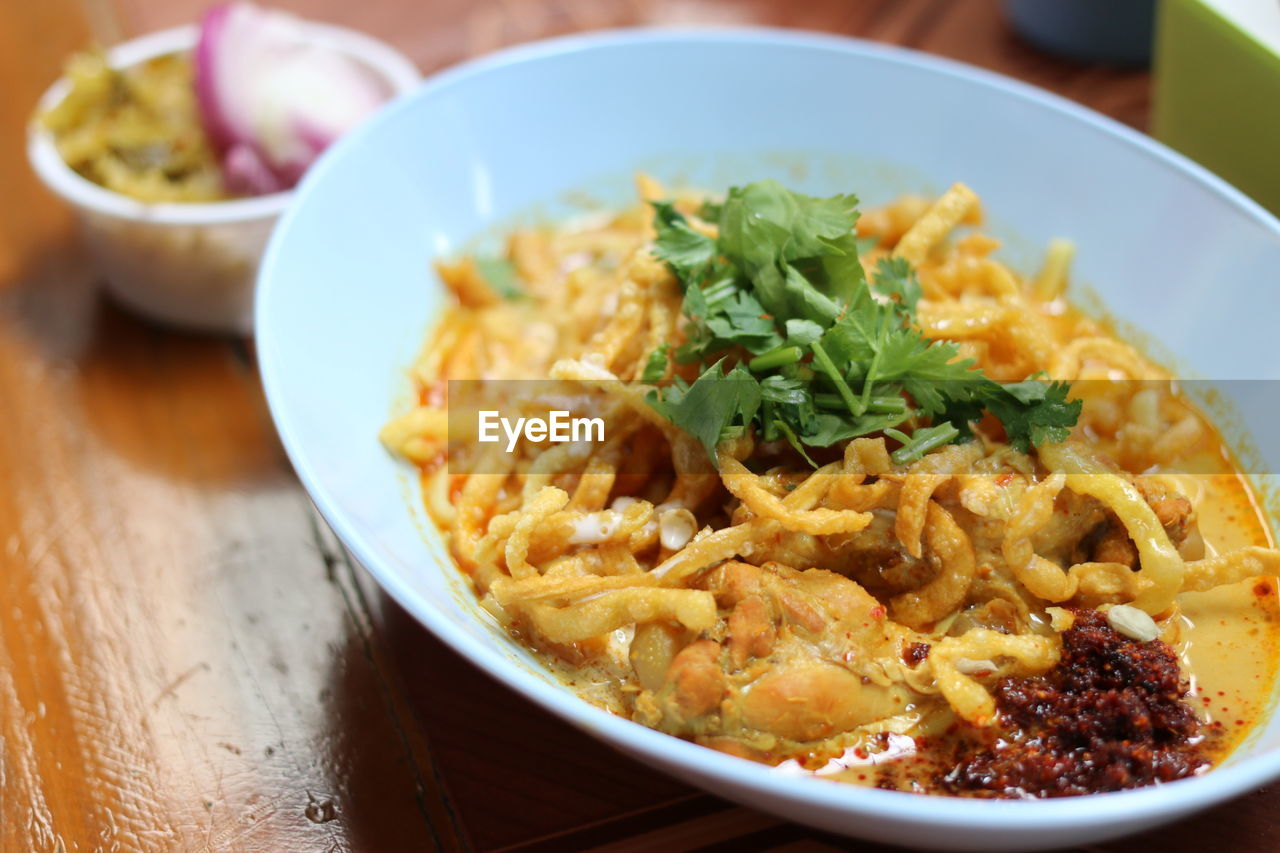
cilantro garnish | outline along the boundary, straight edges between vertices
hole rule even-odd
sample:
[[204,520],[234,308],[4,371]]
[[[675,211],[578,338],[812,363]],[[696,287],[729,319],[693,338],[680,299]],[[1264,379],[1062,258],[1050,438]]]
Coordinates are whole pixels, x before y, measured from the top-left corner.
[[708,368],[691,385],[678,378],[671,385],[650,392],[647,399],[656,411],[700,440],[710,454],[721,440],[742,432],[754,421],[761,399],[761,386],[752,379],[750,374],[740,363],[724,374],[721,360]]
[[[1080,415],[1081,401],[1068,399],[1069,385],[1033,377],[1010,385],[995,382],[959,354],[954,343],[927,339],[914,325],[921,288],[907,261],[897,258],[880,261],[868,280],[858,255],[868,245],[856,237],[857,199],[852,195],[817,198],[799,194],[769,180],[731,189],[724,203],[703,205],[700,216],[719,225],[718,240],[700,233],[668,202],[655,203],[655,254],[669,265],[684,291],[685,342],[673,352],[677,362],[704,366],[692,385],[680,379],[650,392],[648,401],[660,414],[701,441],[714,463],[716,444],[753,427],[765,441],[786,440],[812,464],[805,447],[825,447],[859,436],[883,434],[900,443],[893,459],[904,465],[943,445],[972,438],[969,424],[989,412],[1001,421],[1011,446],[1024,452],[1045,441],[1063,441]],[[641,379],[657,382],[666,374],[668,346],[650,353]]]
[[523,297],[525,294],[518,281],[517,273],[514,264],[504,258],[477,256],[474,260],[477,271],[489,286],[501,297],[505,299],[517,299]]
[[670,343],[664,343],[649,353],[642,372],[641,381],[650,384],[659,382],[665,375],[668,363],[668,352],[670,348]]

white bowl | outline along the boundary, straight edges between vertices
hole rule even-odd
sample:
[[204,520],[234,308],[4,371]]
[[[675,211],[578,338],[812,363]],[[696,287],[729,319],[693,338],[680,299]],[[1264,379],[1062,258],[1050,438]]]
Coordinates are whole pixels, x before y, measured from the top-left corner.
[[1225,183],[1146,137],[1052,95],[993,74],[907,51],[832,37],[767,31],[701,32],[640,31],[577,37],[522,47],[449,71],[337,144],[309,174],[269,245],[260,278],[257,309],[258,349],[267,398],[285,447],[310,495],[344,542],[393,597],[454,649],[526,697],[629,754],[724,796],[830,830],[903,844],[977,850],[1048,848],[1091,842],[1181,817],[1280,777],[1280,724],[1273,718],[1224,765],[1205,776],[1143,790],[1050,801],[999,801],[926,797],[798,777],[693,745],[600,711],[577,698],[481,612],[422,511],[415,477],[381,448],[375,434],[408,388],[406,372],[444,301],[429,262],[537,205],[549,217],[572,210],[566,191],[582,189],[611,204],[627,201],[633,168],[709,188],[771,176],[814,194],[855,189],[871,204],[908,190],[935,192],[960,179],[979,191],[1014,264],[1031,268],[1050,237],[1072,237],[1079,245],[1077,277],[1096,286],[1114,313],[1158,337],[1202,376],[1275,380],[1280,363],[1264,349],[1280,310],[1280,223]]
[[[253,289],[259,261],[272,227],[294,197],[293,191],[240,199],[202,203],[146,203],[109,190],[79,175],[62,160],[51,134],[34,120],[28,129],[28,156],[41,181],[75,208],[90,255],[116,298],[139,312],[166,323],[207,331],[248,332],[252,329]],[[370,69],[387,84],[394,96],[409,91],[420,83],[420,74],[412,62],[386,44],[351,30],[307,21],[299,30],[307,41],[342,52]],[[199,31],[193,25],[158,32],[114,46],[107,55],[110,66],[123,69],[158,56],[193,49]],[[37,106],[40,113],[63,100],[71,85],[64,77],[48,89]]]

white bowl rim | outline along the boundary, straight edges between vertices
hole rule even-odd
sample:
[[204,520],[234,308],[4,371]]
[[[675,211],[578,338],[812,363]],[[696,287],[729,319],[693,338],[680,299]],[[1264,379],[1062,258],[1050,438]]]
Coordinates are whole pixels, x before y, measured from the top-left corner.
[[[51,133],[33,118],[28,127],[28,157],[36,173],[51,190],[81,208],[114,217],[160,225],[211,225],[270,219],[279,216],[291,202],[297,188],[260,196],[211,202],[144,202],[98,185],[74,171],[59,154]],[[351,29],[303,19],[300,31],[307,42],[339,51],[359,61],[391,87],[393,99],[419,86],[422,74],[410,60],[388,44]],[[156,57],[193,48],[198,38],[199,26],[190,24],[158,31],[112,46],[106,53],[109,66],[125,68]],[[64,99],[71,85],[64,75],[53,83],[37,102],[37,115]]]
[[[325,486],[297,438],[279,389],[288,381],[278,373],[275,339],[261,333],[272,328],[272,281],[296,207],[289,210],[271,236],[260,270],[255,306],[259,367],[270,412],[294,469],[323,517],[359,562],[394,600],[459,654],[538,705],[599,738],[659,764],[679,764],[731,791],[742,786],[778,801],[806,804],[847,814],[872,815],[923,828],[1047,832],[1116,821],[1151,824],[1189,814],[1260,787],[1280,776],[1280,749],[1249,757],[1196,777],[1134,790],[1052,799],[1018,800],[976,799],[891,791],[778,772],[769,766],[724,754],[653,730],[603,710],[511,662],[496,651],[477,645],[433,602],[415,594],[403,579],[381,566],[376,545],[342,514],[339,497]],[[343,138],[307,173],[297,191],[304,196],[350,150],[410,106],[409,100],[425,99],[473,77],[510,66],[577,53],[645,43],[724,43],[770,47],[797,47],[866,56],[967,81],[1074,118],[1198,181],[1280,238],[1280,222],[1255,201],[1203,167],[1136,130],[1046,90],[982,68],[906,48],[831,34],[764,27],[666,27],[613,29],[559,37],[515,46],[463,63],[429,77],[412,99],[403,100]]]

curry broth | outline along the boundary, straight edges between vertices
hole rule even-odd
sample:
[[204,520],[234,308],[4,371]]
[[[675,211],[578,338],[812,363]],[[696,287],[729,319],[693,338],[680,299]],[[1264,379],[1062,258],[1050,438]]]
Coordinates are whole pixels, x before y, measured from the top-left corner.
[[[1175,650],[1190,687],[1186,700],[1213,733],[1204,745],[1215,766],[1228,756],[1264,718],[1273,697],[1277,672],[1280,668],[1280,590],[1271,578],[1256,578],[1203,591],[1182,593],[1175,616],[1167,621],[1161,638]],[[943,704],[923,702],[907,709],[894,726],[880,727],[838,755],[802,762],[792,757],[777,765],[778,772],[814,775],[846,783],[923,792],[934,791],[933,781],[947,766],[936,758],[946,752],[946,731],[954,726],[956,716]],[[1192,497],[1207,554],[1254,545],[1274,548],[1274,536],[1248,479],[1235,471],[1225,445],[1218,438],[1213,449],[1186,460],[1179,473],[1165,474],[1178,491]],[[564,659],[564,650],[534,650],[547,668],[581,697],[615,713],[624,713],[625,697],[619,687],[624,680],[629,632],[610,638],[610,649],[590,660],[571,662]]]
[[[1190,688],[1186,699],[1209,732],[1203,748],[1215,766],[1240,745],[1265,718],[1275,693],[1277,672],[1280,667],[1280,593],[1273,578],[1256,578],[1203,591],[1180,594],[1176,614],[1166,621],[1161,639],[1173,647]],[[880,731],[838,755],[807,765],[793,759],[781,763],[780,771],[809,774],[848,783],[924,793],[936,791],[936,778],[948,770],[948,732],[955,729],[955,715],[943,706],[920,703],[901,720],[915,735],[902,731]],[[1200,531],[1209,554],[1252,545],[1273,547],[1274,538],[1249,481],[1235,470],[1220,439],[1214,449],[1187,460],[1182,473],[1165,475],[1175,482],[1178,490],[1194,498]]]
[[[1118,621],[1106,628],[1107,619],[1094,606],[1105,610],[1112,603],[1136,601],[1136,593],[1024,593],[1029,608],[1019,629],[1002,629],[994,609],[992,623],[974,622],[968,629],[951,620],[961,617],[960,608],[941,618],[934,616],[916,626],[918,643],[868,651],[857,644],[881,642],[869,634],[848,647],[840,646],[842,637],[850,641],[852,633],[841,633],[854,626],[845,616],[868,608],[865,625],[885,619],[886,605],[901,597],[894,587],[868,592],[859,583],[857,560],[851,563],[833,550],[812,555],[799,545],[787,552],[779,543],[782,537],[749,539],[748,545],[728,553],[741,555],[751,563],[745,566],[759,575],[762,566],[782,565],[768,570],[770,582],[800,584],[802,573],[809,572],[814,604],[822,607],[830,624],[838,626],[829,636],[817,628],[806,628],[829,645],[817,646],[818,641],[797,639],[793,631],[780,632],[769,641],[771,651],[748,652],[745,661],[756,661],[747,668],[740,663],[730,670],[719,671],[727,658],[720,656],[721,644],[733,640],[737,628],[729,624],[734,616],[749,618],[731,601],[726,605],[721,596],[731,588],[730,580],[706,578],[708,565],[728,568],[733,561],[722,554],[691,574],[683,586],[694,594],[717,590],[715,624],[685,632],[685,640],[701,635],[704,639],[685,645],[674,638],[682,630],[673,623],[684,619],[670,614],[622,620],[588,632],[561,631],[549,620],[544,627],[517,608],[509,610],[493,597],[491,584],[502,583],[505,590],[541,584],[550,588],[560,580],[541,571],[541,578],[526,565],[521,568],[524,579],[508,577],[509,569],[492,555],[504,553],[493,549],[480,557],[477,544],[484,535],[490,549],[513,540],[512,518],[521,518],[529,503],[528,484],[518,485],[527,474],[527,469],[516,469],[516,486],[505,485],[487,498],[488,504],[468,507],[462,496],[467,474],[451,474],[448,448],[419,437],[411,415],[403,423],[390,425],[382,440],[421,466],[427,512],[447,534],[463,533],[464,553],[458,563],[474,582],[483,604],[523,645],[532,650],[554,675],[589,702],[701,744],[777,766],[778,771],[910,791],[984,794],[942,782],[944,774],[961,766],[955,763],[961,748],[972,748],[976,742],[970,736],[982,730],[999,740],[1019,740],[1021,749],[1038,750],[1043,743],[1035,734],[1038,721],[1016,716],[999,716],[1000,723],[988,727],[991,716],[974,715],[973,706],[962,712],[952,697],[915,686],[907,673],[930,654],[930,645],[953,648],[957,638],[981,633],[1001,640],[1012,635],[1042,647],[1057,633],[1062,636],[1063,659],[1067,658],[1066,636],[1081,634],[1063,626],[1070,624],[1071,617],[1043,602],[1078,607],[1075,618],[1083,629],[1095,630],[1099,622],[1112,638],[1156,652],[1162,661],[1153,664],[1151,680],[1143,680],[1143,684],[1163,684],[1163,693],[1151,695],[1171,706],[1186,725],[1176,735],[1198,758],[1182,765],[1183,776],[1201,772],[1220,761],[1247,737],[1269,708],[1280,658],[1280,596],[1273,576],[1274,553],[1264,563],[1268,571],[1238,583],[1226,583],[1226,580],[1249,576],[1238,572],[1207,592],[1186,592],[1174,599],[1172,591],[1145,613],[1164,617],[1155,625],[1144,615],[1150,628],[1141,638],[1118,627]],[[1205,557],[1233,556],[1240,548],[1274,548],[1274,539],[1246,476],[1241,473],[1213,425],[1178,391],[1175,381],[1121,342],[1111,322],[1089,317],[1061,296],[1022,305],[1023,296],[1013,298],[1020,306],[1015,312],[1044,322],[1028,326],[1038,339],[1033,342],[1027,335],[1015,341],[1013,335],[982,338],[960,354],[993,364],[998,370],[1003,364],[1010,374],[996,377],[999,381],[1016,382],[1024,375],[1040,375],[1035,369],[1014,369],[1009,364],[1020,364],[1020,344],[1045,357],[1032,366],[1053,377],[1073,376],[1072,392],[1092,416],[1081,421],[1072,440],[1086,444],[1090,454],[1106,461],[1107,474],[1124,472],[1132,489],[1139,479],[1155,489],[1152,497],[1144,490],[1141,495],[1150,516],[1157,503],[1171,504],[1174,495],[1184,508],[1173,520],[1153,516],[1153,521],[1166,527],[1160,537],[1173,537],[1170,525],[1178,526],[1179,535],[1164,546],[1178,549],[1177,565],[1186,565],[1188,584],[1199,564],[1202,580],[1212,559],[1200,559],[1201,540]],[[789,707],[776,720],[764,720],[772,726],[740,723],[752,711],[745,706],[756,694],[754,687],[775,671],[764,664],[770,660],[779,672],[798,671],[797,664],[841,660],[855,665],[861,659],[883,660],[886,667],[898,667],[900,682],[884,690],[897,705],[869,721],[843,718],[831,709],[840,703],[822,705],[816,698],[811,702],[829,725],[783,731]],[[427,425],[431,416],[438,422],[447,406],[444,396],[445,380],[455,375],[505,375],[504,371],[524,374],[531,366],[519,358],[496,372],[486,373],[470,363],[493,355],[488,337],[505,340],[510,331],[539,316],[530,303],[506,305],[486,296],[482,282],[467,259],[455,267],[441,268],[446,281],[459,297],[464,306],[437,332],[436,344],[426,350],[418,369],[421,411],[415,413]],[[1086,544],[1091,531],[1107,536],[1121,531],[1120,544],[1137,545],[1138,534],[1125,530],[1114,503],[1109,508],[1116,511],[1110,522],[1102,523],[1080,504],[1091,492],[1068,488],[1054,504],[1057,492],[1048,498],[1052,515],[1065,515],[1069,526],[1049,539],[1083,551],[1049,555],[1068,566],[1127,566],[1136,574],[1147,572],[1135,553],[1108,551],[1111,556],[1097,556],[1101,548],[1097,539]],[[682,657],[685,651],[701,653],[702,647],[714,647],[716,657],[710,659],[717,678],[739,679],[732,688],[721,688],[722,704],[710,703],[683,717],[671,716],[657,698],[659,689],[680,685],[671,656]],[[977,508],[953,496],[937,499],[965,524],[978,565],[977,577],[1005,584],[1015,600],[1021,594],[1013,579],[991,574],[991,566],[1006,565],[1016,558],[1009,556],[1008,518],[994,531],[981,520],[987,517],[980,489],[972,493]],[[969,238],[956,267],[934,264],[929,272],[937,278],[925,281],[927,297],[931,286],[942,301],[939,304],[948,304],[947,287],[956,287],[954,276],[965,270],[986,269],[985,253],[995,244],[989,240]],[[1062,478],[1063,465],[1042,457],[1039,464],[1026,460],[997,464],[1004,467],[980,468],[979,480],[998,470],[999,476],[990,477],[1000,490],[1011,482],[1046,491],[1044,470]],[[635,658],[635,646],[647,648],[635,626],[642,620],[662,627],[672,647],[664,661],[666,675],[649,686]],[[588,569],[580,580],[575,574],[573,583],[597,583],[599,591],[576,600],[577,604],[549,606],[530,597],[530,613],[548,619],[611,594],[624,571]],[[616,269],[576,269],[565,282],[548,277],[537,300],[552,300],[566,288],[587,293],[617,278]],[[556,258],[548,236],[529,233],[512,236],[511,251],[517,267],[537,270]],[[1070,350],[1073,342],[1100,342],[1099,347],[1123,350],[1120,362],[1128,367],[1099,369],[1099,360],[1107,367],[1107,358],[1089,356],[1073,349],[1079,362],[1072,367],[1051,369],[1057,350]],[[721,528],[717,532],[741,528],[760,512],[741,496],[736,511],[720,505],[704,511],[697,523]],[[632,504],[654,502],[655,511],[663,506],[658,492],[637,496],[623,486],[623,477],[591,499],[594,503],[579,512],[617,513],[611,500],[626,498]],[[611,247],[623,236],[637,245],[639,256],[648,237],[626,214],[598,235],[601,245]],[[920,321],[931,328],[931,337],[948,337],[949,324],[969,322],[963,312],[950,320],[945,312]],[[859,703],[851,698],[876,691],[865,687],[873,681],[862,671],[860,688],[856,679],[844,684],[838,692],[844,705]],[[574,324],[564,325],[551,337],[560,348],[592,347],[595,338],[564,342],[580,332]],[[975,429],[996,447],[1012,439],[989,417]],[[804,625],[804,599],[780,601],[779,607],[792,607],[781,618],[785,628],[789,619]],[[651,287],[670,273],[643,257],[638,268]],[[1126,715],[1101,702],[1087,711],[1108,726]],[[995,312],[1016,310],[1006,300],[1008,293],[998,293],[994,302],[988,297],[972,304]],[[1181,428],[1194,427],[1189,434],[1193,436],[1173,451],[1174,444],[1161,451],[1157,445]],[[998,666],[989,660],[1005,652],[981,652],[954,659],[969,666],[988,664]],[[598,306],[600,323],[611,324],[620,313],[607,299]],[[869,528],[871,540],[852,553],[864,553],[875,563],[876,523]],[[557,483],[567,496],[582,486],[583,481],[566,474]],[[583,235],[570,234],[558,250],[579,252]],[[525,352],[531,345],[525,340],[507,342],[501,352]],[[985,278],[993,286],[1014,280],[998,269]],[[1053,793],[1027,793],[1017,784],[1003,788],[1003,795],[1058,795]],[[657,571],[658,559],[648,555],[633,567]],[[571,544],[594,540],[577,539],[577,527],[556,539]],[[793,481],[775,492],[781,496],[798,485],[805,476],[795,474]],[[530,563],[527,536],[516,559]],[[508,512],[499,528],[508,532],[494,534],[490,522]],[[715,726],[729,717],[739,729],[715,730]],[[592,548],[580,549],[582,555],[555,559],[583,559],[588,566]],[[1179,701],[1178,678],[1184,678],[1189,692]],[[763,477],[748,471],[731,475],[763,482]],[[664,545],[659,553],[668,569],[673,558]],[[902,236],[891,229],[882,234],[891,244]],[[972,339],[972,331],[955,327],[959,339]],[[839,513],[848,509],[834,504],[820,512]],[[1004,500],[1004,494],[1020,495],[1022,492],[996,492],[993,501]],[[1135,431],[1146,430],[1147,441],[1134,440]],[[1085,746],[1081,755],[1107,755]],[[1088,687],[1079,688],[1078,696],[1092,697]],[[1159,632],[1164,644],[1146,642]],[[1056,719],[1078,719],[1055,710]],[[1142,383],[1138,388],[1123,388],[1124,382]],[[1177,470],[1161,468],[1158,463],[1176,464]],[[539,493],[554,492],[557,487],[542,486]],[[988,677],[991,670],[966,670]],[[745,508],[747,521],[733,517]],[[1070,791],[1066,793],[1091,793],[1099,788]],[[554,319],[560,315],[548,308],[543,312]],[[559,309],[560,312],[580,310],[581,305]],[[1031,672],[1046,673],[1053,663]],[[561,593],[547,591],[547,602]],[[820,582],[836,585],[830,589],[816,586]],[[1136,784],[1170,779],[1168,775]],[[623,358],[611,349],[608,358]],[[550,350],[537,357],[550,360]],[[1115,692],[1114,688],[1099,689],[1098,693]],[[480,306],[466,307],[469,298]],[[1036,532],[1022,534],[1027,542]],[[843,579],[843,584],[820,579]],[[769,556],[781,548],[783,556]],[[1119,573],[1128,582],[1130,572]],[[678,308],[678,300],[665,308]],[[896,540],[906,544],[899,531]],[[642,571],[633,576],[648,579]],[[1107,767],[1103,758],[1096,766]]]
[[[1263,718],[1274,694],[1275,678],[1280,657],[1280,603],[1274,578],[1255,578],[1205,591],[1184,593],[1180,598],[1178,616],[1170,622],[1164,637],[1178,652],[1193,689],[1188,699],[1204,720],[1222,723],[1224,733],[1215,762],[1236,747]],[[1198,507],[1201,531],[1208,549],[1224,550],[1251,545],[1272,546],[1273,537],[1246,480],[1240,475],[1225,474],[1196,478],[1206,492]]]

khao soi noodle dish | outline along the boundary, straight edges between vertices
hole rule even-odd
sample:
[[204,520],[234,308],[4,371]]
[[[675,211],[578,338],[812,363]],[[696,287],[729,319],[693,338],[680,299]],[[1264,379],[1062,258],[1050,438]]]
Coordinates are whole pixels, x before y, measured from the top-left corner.
[[[426,507],[487,612],[588,701],[652,729],[786,771],[917,793],[1020,798],[1088,794],[1164,783],[1207,772],[1247,736],[1269,704],[1277,663],[1277,580],[1280,558],[1252,488],[1215,429],[1167,371],[1064,299],[1072,246],[1054,241],[1041,268],[1024,276],[997,260],[998,241],[982,233],[979,197],[960,183],[935,200],[908,197],[860,214],[853,194],[814,199],[765,180],[712,196],[671,192],[642,175],[637,207],[564,225],[512,230],[502,258],[471,256],[437,264],[452,301],[413,369],[418,404],[385,426],[383,443],[420,468]],[[484,414],[512,419],[572,413],[598,429],[499,432],[484,427]]]

